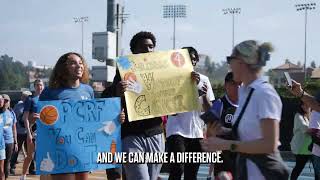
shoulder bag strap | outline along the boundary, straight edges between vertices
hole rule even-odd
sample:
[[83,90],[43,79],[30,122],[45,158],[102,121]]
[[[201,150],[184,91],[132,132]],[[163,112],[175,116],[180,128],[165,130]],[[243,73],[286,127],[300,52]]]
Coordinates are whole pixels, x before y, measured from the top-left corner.
[[239,115],[236,120],[233,126],[232,127],[233,134],[237,136],[238,138],[238,135],[237,130],[241,119],[244,113],[246,108],[253,93],[254,89],[252,88],[251,88],[249,93],[244,104],[243,108],[242,108],[240,113],[239,114]]

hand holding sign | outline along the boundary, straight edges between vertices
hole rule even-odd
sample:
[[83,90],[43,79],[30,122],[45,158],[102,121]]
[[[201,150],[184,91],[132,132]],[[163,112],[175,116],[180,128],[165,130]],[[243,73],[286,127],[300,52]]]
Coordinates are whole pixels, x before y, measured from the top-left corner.
[[54,164],[50,157],[50,155],[48,151],[47,153],[47,158],[45,158],[41,161],[40,170],[43,171],[51,172],[54,168]]
[[125,122],[126,115],[125,114],[124,110],[123,108],[120,114],[119,119],[121,124]]
[[191,72],[191,77],[194,82],[196,82],[196,84],[199,84],[200,80],[200,74],[194,71]]
[[121,81],[117,84],[116,88],[116,92],[117,96],[123,96],[125,91],[126,91],[127,85],[128,87],[127,81]]

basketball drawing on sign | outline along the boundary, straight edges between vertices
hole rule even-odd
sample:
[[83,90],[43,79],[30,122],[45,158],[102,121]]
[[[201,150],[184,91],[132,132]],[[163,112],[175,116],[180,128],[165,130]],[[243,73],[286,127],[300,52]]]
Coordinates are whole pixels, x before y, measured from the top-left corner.
[[137,81],[137,79],[136,75],[132,72],[127,72],[124,77],[124,80],[128,81],[126,80],[131,81]]
[[171,62],[177,67],[181,67],[185,64],[185,60],[182,54],[178,52],[173,52],[171,55]]
[[41,109],[40,114],[40,120],[43,124],[47,125],[51,125],[55,124],[58,119],[59,115],[58,111],[56,107],[51,105],[46,105],[48,106],[45,106]]
[[68,165],[72,167],[75,167],[78,163],[79,161],[77,157],[73,155],[69,155],[68,160]]

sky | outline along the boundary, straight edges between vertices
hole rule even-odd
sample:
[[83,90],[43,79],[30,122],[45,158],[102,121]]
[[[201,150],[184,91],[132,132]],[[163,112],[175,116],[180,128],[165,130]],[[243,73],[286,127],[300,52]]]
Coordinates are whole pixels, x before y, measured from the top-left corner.
[[[199,53],[209,55],[213,61],[218,62],[225,61],[225,57],[231,53],[232,47],[232,15],[223,15],[222,8],[241,8],[241,13],[235,16],[235,44],[248,39],[253,39],[263,42],[271,42],[276,50],[271,55],[271,59],[266,68],[274,68],[284,63],[286,58],[295,63],[299,61],[304,62],[304,12],[296,11],[295,4],[317,2],[316,9],[308,12],[307,37],[307,66],[313,59],[318,67],[320,63],[320,55],[317,51],[320,45],[320,36],[316,33],[320,31],[320,24],[319,1],[297,0],[204,0],[119,0],[125,5],[125,11],[129,16],[124,25],[122,42],[123,54],[130,54],[129,44],[131,37],[141,30],[153,32],[158,40],[156,50],[163,51],[172,49],[173,19],[166,19],[162,18],[163,5],[184,4],[187,8],[187,18],[176,19],[176,47],[193,46],[197,49]],[[35,61],[37,65],[53,66],[61,55],[70,51],[81,52],[81,23],[74,23],[73,17],[88,16],[88,21],[84,25],[84,55],[89,65],[105,65],[92,58],[92,33],[106,31],[107,0],[0,0],[0,55],[7,54],[26,64],[30,60]]]

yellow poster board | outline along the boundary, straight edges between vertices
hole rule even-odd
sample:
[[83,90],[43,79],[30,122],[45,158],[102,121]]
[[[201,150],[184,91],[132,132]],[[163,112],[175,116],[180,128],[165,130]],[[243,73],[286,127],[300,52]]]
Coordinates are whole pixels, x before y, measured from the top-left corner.
[[133,121],[145,119],[184,112],[187,112],[201,109],[198,100],[198,91],[195,82],[192,81],[191,76],[193,69],[188,51],[184,49],[179,50],[174,50],[163,52],[156,52],[130,55],[117,58],[117,65],[121,75],[121,79],[127,81],[129,85],[125,92],[125,97],[129,121]]

